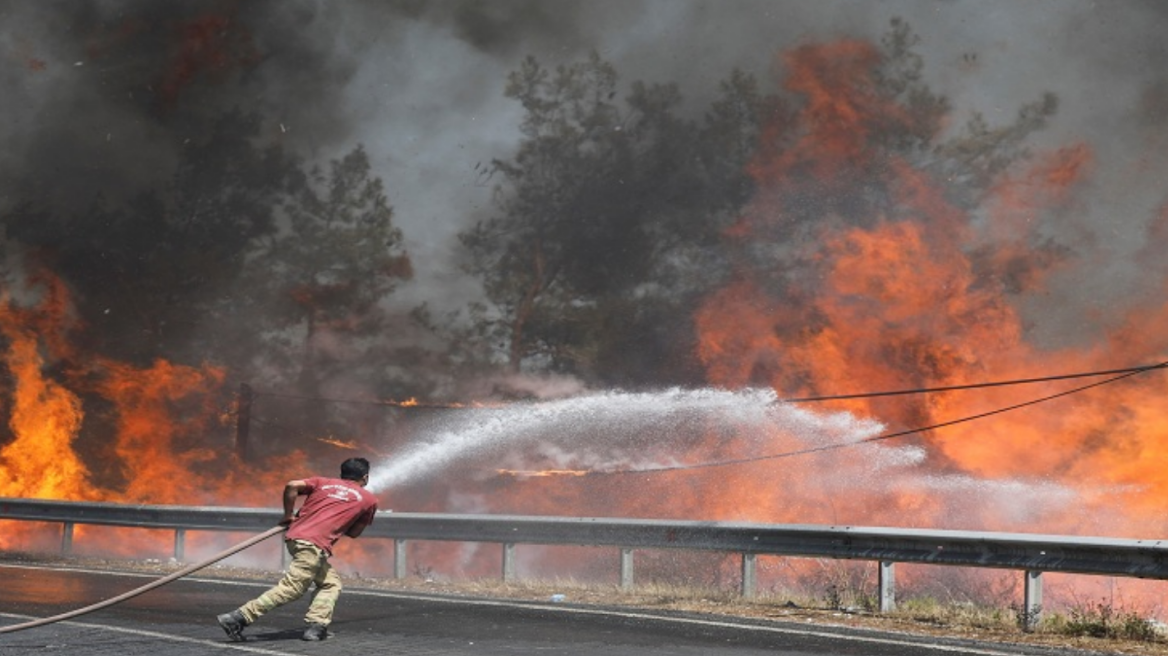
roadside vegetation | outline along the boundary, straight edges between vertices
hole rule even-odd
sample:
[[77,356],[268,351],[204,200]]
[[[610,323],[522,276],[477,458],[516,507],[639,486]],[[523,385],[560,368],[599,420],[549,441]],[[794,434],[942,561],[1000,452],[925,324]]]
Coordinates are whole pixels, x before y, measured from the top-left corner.
[[416,574],[404,580],[375,579],[355,581],[355,585],[449,595],[515,599],[537,602],[579,604],[644,610],[707,614],[721,616],[828,625],[1003,643],[1029,644],[1127,654],[1168,655],[1168,627],[1136,608],[1128,608],[1102,601],[1059,610],[1042,610],[1041,618],[1031,631],[1024,630],[1024,615],[1019,605],[992,605],[945,601],[929,597],[903,599],[894,612],[879,614],[876,595],[841,595],[839,589],[800,595],[763,593],[750,600],[739,596],[736,591],[667,584],[648,584],[625,590],[616,585],[594,585],[572,580],[502,582],[496,579],[469,581],[439,581]]

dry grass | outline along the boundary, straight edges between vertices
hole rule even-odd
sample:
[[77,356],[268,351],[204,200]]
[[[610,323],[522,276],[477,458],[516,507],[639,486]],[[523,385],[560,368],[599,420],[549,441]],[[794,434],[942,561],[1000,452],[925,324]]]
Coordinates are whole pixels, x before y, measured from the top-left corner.
[[[355,586],[456,596],[511,599],[550,602],[552,595],[563,595],[565,603],[788,621],[968,639],[999,643],[1025,644],[1152,656],[1168,656],[1168,637],[1139,615],[1100,608],[1077,609],[1068,614],[1045,613],[1043,621],[1032,633],[1021,630],[1018,609],[985,607],[967,603],[941,603],[931,600],[910,599],[902,602],[895,612],[883,614],[854,606],[830,607],[828,599],[796,598],[786,595],[763,594],[748,600],[732,592],[661,584],[639,585],[628,591],[615,586],[592,585],[571,580],[503,582],[496,579],[449,582],[428,580],[424,577],[411,577],[404,580],[362,579],[351,582]],[[1112,630],[1099,630],[1106,625]]]

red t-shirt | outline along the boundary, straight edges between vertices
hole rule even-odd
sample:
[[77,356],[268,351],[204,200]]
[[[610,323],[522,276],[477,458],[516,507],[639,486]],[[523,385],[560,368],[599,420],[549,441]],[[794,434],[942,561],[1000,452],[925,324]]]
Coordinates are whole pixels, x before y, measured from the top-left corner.
[[297,515],[285,535],[285,540],[305,540],[317,546],[332,556],[332,545],[354,525],[369,525],[373,520],[377,507],[377,499],[357,482],[336,478],[312,477],[303,480],[307,485],[307,495]]

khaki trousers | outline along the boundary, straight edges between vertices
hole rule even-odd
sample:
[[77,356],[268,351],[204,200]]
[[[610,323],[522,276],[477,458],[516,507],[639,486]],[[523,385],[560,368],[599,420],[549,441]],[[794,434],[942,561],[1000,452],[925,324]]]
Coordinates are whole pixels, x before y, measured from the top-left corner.
[[327,625],[331,623],[335,605],[342,588],[340,577],[330,565],[323,550],[308,542],[299,540],[287,540],[285,546],[292,559],[282,579],[272,588],[239,608],[249,624],[273,609],[299,599],[306,593],[311,585],[315,584],[316,589],[305,617],[305,623]]

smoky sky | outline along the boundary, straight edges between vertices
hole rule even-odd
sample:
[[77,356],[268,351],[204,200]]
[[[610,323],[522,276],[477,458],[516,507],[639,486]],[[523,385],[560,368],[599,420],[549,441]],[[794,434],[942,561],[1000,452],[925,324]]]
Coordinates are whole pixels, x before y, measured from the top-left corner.
[[491,210],[491,187],[476,176],[477,164],[515,151],[521,109],[502,95],[507,75],[529,54],[550,66],[577,61],[593,50],[615,65],[625,86],[635,81],[677,83],[694,113],[717,94],[717,84],[736,68],[756,74],[768,91],[781,86],[780,52],[803,43],[845,38],[881,39],[893,17],[904,18],[919,36],[927,82],[953,102],[953,127],[978,111],[993,125],[1012,122],[1019,106],[1051,91],[1060,97],[1060,112],[1034,144],[1041,149],[1085,141],[1097,152],[1095,189],[1052,238],[1074,242],[1097,260],[1090,275],[1066,277],[1046,300],[1036,299],[1031,311],[1063,326],[1085,304],[1105,314],[1109,299],[1142,289],[1143,273],[1132,266],[1130,254],[1141,246],[1147,220],[1164,198],[1160,188],[1168,158],[1168,52],[1161,34],[1168,25],[1168,5],[1152,0],[1099,3],[1083,0],[887,0],[882,2],[767,0],[428,0],[313,2],[302,0],[37,1],[0,1],[0,107],[0,213],[37,199],[71,211],[86,206],[98,195],[118,200],[159,182],[183,145],[214,116],[231,109],[263,116],[262,142],[283,144],[313,162],[326,162],[363,143],[385,184],[419,276],[399,292],[403,302],[460,303],[474,290],[452,266],[453,235]]

